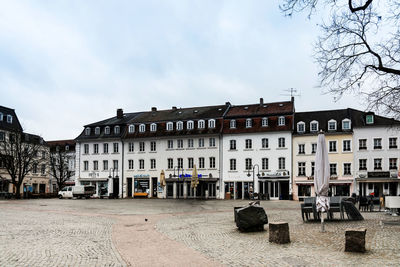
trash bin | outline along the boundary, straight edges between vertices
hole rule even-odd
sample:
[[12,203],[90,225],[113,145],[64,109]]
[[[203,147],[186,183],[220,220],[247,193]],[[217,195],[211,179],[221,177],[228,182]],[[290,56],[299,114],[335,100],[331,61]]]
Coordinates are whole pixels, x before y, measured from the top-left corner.
[[225,195],[225,199],[231,199],[231,193],[230,192],[226,192]]

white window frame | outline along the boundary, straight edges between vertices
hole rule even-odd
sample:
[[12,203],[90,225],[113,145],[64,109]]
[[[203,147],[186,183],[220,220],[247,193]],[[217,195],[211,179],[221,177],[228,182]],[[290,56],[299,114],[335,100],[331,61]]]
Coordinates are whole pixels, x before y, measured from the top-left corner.
[[268,125],[268,118],[267,117],[263,117],[261,121],[262,121],[262,127],[267,127]]
[[114,134],[120,134],[120,125],[119,127],[118,125],[114,127]]
[[87,127],[85,130],[85,135],[88,136],[89,136],[91,131],[90,127]]
[[150,144],[150,151],[152,152],[156,152],[156,149],[157,145],[156,141],[151,141]]
[[[297,123],[297,132],[300,133],[304,133],[305,131],[305,123],[302,121],[301,121]],[[303,130],[300,130],[300,126],[303,126]]]
[[[351,128],[351,120],[347,118],[346,118],[342,120],[342,130],[350,130]],[[344,127],[346,122],[350,123],[349,124],[349,127],[347,128]]]
[[156,132],[157,130],[157,124],[156,123],[152,123],[150,126],[150,131],[152,132]]
[[211,119],[209,120],[208,121],[208,128],[215,128],[216,127],[216,123],[215,119]]
[[173,131],[173,122],[167,122],[166,126],[166,130],[169,131]]
[[[373,114],[370,114],[366,115],[366,124],[374,124],[374,115]],[[368,119],[370,116],[371,120],[369,123]]]
[[[337,141],[335,140],[331,140],[329,141],[328,142],[328,153],[336,153],[338,152]],[[332,150],[331,152],[331,143],[333,144],[334,142],[335,146],[335,150]]]
[[187,121],[187,129],[190,130],[194,129],[194,121],[190,120],[191,121]]
[[0,112],[0,121],[3,121],[3,113]]
[[134,168],[134,160],[130,159],[128,161],[128,168],[129,170],[133,170]]
[[[310,122],[310,132],[317,132],[319,129],[319,122],[315,120],[314,120]],[[316,125],[316,129],[314,131],[313,126],[314,125]]]
[[269,147],[269,139],[267,138],[262,138],[262,149],[268,149]]
[[252,119],[251,118],[247,118],[246,121],[246,128],[251,128],[252,126]]
[[[332,119],[328,121],[328,131],[336,131],[337,129],[337,121],[333,119]],[[330,124],[333,123],[334,123],[334,127],[335,125],[334,129],[330,129]]]
[[188,143],[187,147],[189,148],[193,148],[194,146],[194,140],[192,139],[188,139],[187,145]]
[[105,134],[108,135],[110,134],[110,128],[111,127],[107,126],[105,128]]
[[198,129],[204,129],[205,127],[205,121],[203,120],[199,120],[198,123]]
[[183,130],[183,122],[182,121],[178,121],[177,123],[176,121],[176,129],[179,131]]
[[[352,164],[350,162],[347,162],[343,163],[343,175],[352,175]],[[348,163],[350,166],[350,170],[349,171],[351,172],[347,173],[345,172],[346,168],[345,167]]]
[[139,127],[139,132],[143,133],[144,131],[145,133],[145,128],[146,128],[145,124],[140,124]]
[[305,154],[305,144],[298,144],[298,154],[306,155]]
[[245,149],[252,149],[252,139],[246,139],[245,142]]
[[237,148],[236,144],[236,140],[230,140],[230,149],[228,150],[236,150]]
[[[286,142],[285,137],[279,137],[278,140],[278,148],[285,148],[286,146]],[[283,143],[283,147],[282,145]]]
[[262,158],[261,162],[262,168],[260,169],[264,170],[268,170],[269,168],[269,159],[267,158]]
[[284,116],[280,116],[278,119],[278,126],[284,126],[285,124],[285,117]]
[[[343,140],[342,143],[342,152],[346,153],[347,151],[347,153],[352,152],[352,143],[350,139],[345,139],[347,140]],[[345,142],[349,142],[349,150],[345,150]]]
[[128,126],[128,132],[130,133],[134,133],[135,129],[135,126],[132,124]]
[[95,127],[95,134],[98,135],[100,134],[100,127]]
[[237,168],[236,163],[236,159],[230,159],[230,171],[236,171],[236,166]]
[[212,138],[209,138],[209,147],[215,147],[216,145],[216,139],[214,137],[210,137]]
[[236,128],[236,120],[232,119],[231,121],[230,119],[230,128],[232,129]]
[[11,123],[10,124],[12,123],[12,119],[13,119],[12,115],[7,115],[7,123]]

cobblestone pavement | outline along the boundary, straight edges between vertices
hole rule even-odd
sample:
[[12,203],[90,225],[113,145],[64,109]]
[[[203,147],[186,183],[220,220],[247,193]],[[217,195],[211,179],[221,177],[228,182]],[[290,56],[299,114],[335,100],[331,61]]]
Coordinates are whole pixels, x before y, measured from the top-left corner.
[[[270,222],[283,221],[289,222],[291,243],[285,245],[269,244],[268,239],[268,225],[265,232],[251,233],[240,233],[236,228],[233,218],[233,207],[245,205],[246,201],[232,201],[154,200],[137,199],[133,200],[66,200],[51,199],[43,200],[0,201],[0,266],[178,266],[216,266],[220,265],[235,266],[369,266],[377,265],[386,266],[400,266],[400,218],[387,215],[383,212],[363,213],[365,220],[361,222],[335,221],[326,223],[326,233],[320,233],[320,223],[302,223],[298,202],[282,201],[265,201],[261,203],[267,213]],[[344,252],[344,238],[345,228],[367,227],[367,253],[361,254]]]

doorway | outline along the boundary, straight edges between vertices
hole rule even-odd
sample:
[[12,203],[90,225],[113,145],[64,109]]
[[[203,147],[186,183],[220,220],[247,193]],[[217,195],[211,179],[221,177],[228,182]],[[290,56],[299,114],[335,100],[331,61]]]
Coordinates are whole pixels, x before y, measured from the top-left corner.
[[132,197],[133,196],[132,191],[133,193],[132,188],[132,178],[127,178],[127,187],[128,185],[127,191],[128,197]]
[[157,197],[158,181],[157,183],[158,178],[156,177],[152,177],[152,197]]
[[112,197],[114,198],[118,198],[119,194],[119,178],[113,178],[113,190]]

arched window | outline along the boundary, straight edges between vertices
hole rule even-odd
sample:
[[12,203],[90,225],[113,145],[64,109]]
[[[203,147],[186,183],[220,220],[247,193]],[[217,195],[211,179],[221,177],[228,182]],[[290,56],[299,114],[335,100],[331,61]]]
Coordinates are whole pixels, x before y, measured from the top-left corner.
[[284,126],[285,124],[285,117],[282,116],[278,118],[278,126]]
[[100,134],[100,127],[96,127],[95,130],[95,134],[98,135]]
[[209,121],[208,119],[208,128],[215,128],[215,120],[214,119],[210,119]]
[[246,128],[251,128],[252,126],[252,119],[248,118],[247,120],[246,118]]
[[232,119],[231,121],[230,119],[230,128],[236,128],[236,120]]
[[110,128],[111,127],[107,126],[105,128],[105,134],[108,134],[106,135],[110,134]]
[[150,131],[153,132],[157,131],[157,124],[156,123],[152,123],[150,126]]
[[262,127],[267,127],[268,125],[268,119],[269,118],[265,117],[263,118],[262,119]]
[[200,129],[204,129],[205,127],[205,121],[203,120],[199,120],[198,123],[198,128]]
[[128,131],[130,133],[134,133],[135,129],[135,127],[132,123],[130,126],[129,124]]
[[88,126],[85,130],[85,135],[88,135],[86,136],[90,135],[90,131],[91,131],[89,127]]
[[351,128],[351,120],[347,118],[346,118],[342,120],[342,129],[345,130],[350,130]]
[[167,130],[168,131],[172,131],[173,129],[173,122],[167,122],[166,126]]
[[145,132],[145,127],[146,129],[145,124],[140,124],[139,128],[139,132]]
[[0,121],[3,121],[3,113],[0,112]]
[[297,132],[300,133],[304,133],[305,131],[305,123],[301,121],[302,122],[298,122],[297,125]]
[[7,115],[7,123],[10,123],[11,125],[12,121],[12,117],[13,119],[12,115]]
[[335,131],[337,128],[337,124],[336,120],[332,119],[328,121],[328,131]]
[[192,130],[194,127],[194,122],[190,120],[191,121],[187,121],[187,128],[188,130]]
[[310,131],[313,132],[317,132],[319,129],[319,125],[318,121],[314,121],[316,120],[310,122]]
[[120,126],[115,126],[114,129],[114,134],[119,134],[120,132]]
[[179,121],[175,124],[178,124],[176,126],[177,130],[180,130],[178,131],[183,130],[183,122],[181,121]]

